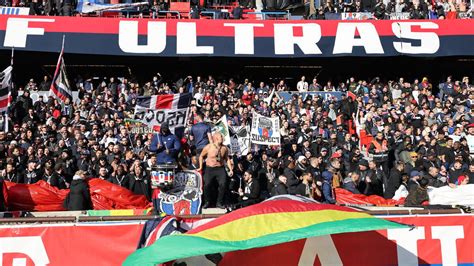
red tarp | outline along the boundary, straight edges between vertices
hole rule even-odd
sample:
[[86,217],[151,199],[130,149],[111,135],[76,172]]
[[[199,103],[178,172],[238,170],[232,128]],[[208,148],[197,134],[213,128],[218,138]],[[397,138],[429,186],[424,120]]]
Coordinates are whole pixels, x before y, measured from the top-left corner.
[[[5,202],[9,210],[36,211],[60,211],[64,210],[62,204],[69,191],[68,189],[59,190],[55,187],[51,186],[44,181],[40,181],[32,185],[20,184],[4,181],[4,194]],[[88,182],[92,199],[94,210],[129,209],[144,209],[149,207],[150,205],[145,196],[133,194],[131,191],[122,187],[97,178],[88,179]],[[336,188],[336,199],[339,204],[355,204],[366,205],[389,206],[400,205],[404,203],[404,198],[398,201],[390,199],[386,199],[375,195],[367,196],[360,194],[355,194],[340,188]]]
[[335,189],[337,203],[342,204],[352,204],[365,205],[388,206],[400,205],[404,204],[404,198],[400,199],[401,200],[386,199],[382,197],[375,195],[368,196],[361,194],[354,194],[347,190],[340,188]]
[[[69,191],[68,189],[59,190],[42,180],[32,185],[12,183],[8,181],[4,182],[4,193],[5,202],[9,210],[38,211],[60,211],[64,210],[62,204]],[[150,205],[145,196],[134,194],[129,190],[101,179],[94,178],[88,180],[94,210],[127,209],[145,209]]]

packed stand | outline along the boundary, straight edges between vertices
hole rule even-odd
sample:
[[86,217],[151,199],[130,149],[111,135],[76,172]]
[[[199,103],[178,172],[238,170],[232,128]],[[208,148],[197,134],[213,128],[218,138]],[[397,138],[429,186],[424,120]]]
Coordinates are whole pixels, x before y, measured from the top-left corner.
[[[305,0],[305,19],[348,19],[352,20],[363,19],[375,19],[379,20],[390,19],[453,19],[460,18],[464,19],[473,17],[473,12],[470,1],[454,1],[448,0],[428,1],[385,0],[362,0],[348,1],[340,0],[333,2],[324,2],[317,0]],[[349,14],[346,16],[339,16],[343,13]],[[358,15],[351,13],[358,13]]]
[[[452,19],[458,18],[462,19],[473,18],[473,8],[470,1],[462,0],[413,1],[405,0],[337,0],[333,1],[307,0],[300,3],[296,1],[286,1],[278,4],[274,1],[266,0],[259,1],[249,0],[234,2],[226,0],[208,1],[202,7],[199,1],[195,0],[190,2],[189,18],[200,19],[200,11],[215,11],[218,15],[214,18],[225,19],[231,18],[242,19],[244,10],[252,10],[258,7],[263,11],[269,12],[290,10],[291,15],[299,15],[303,12],[303,19],[327,19],[331,20],[338,19],[350,20],[371,19]],[[72,16],[80,13],[82,9],[77,9],[79,1],[73,0],[56,1],[46,0],[41,2],[20,0],[4,0],[0,6],[29,7],[29,15],[64,16]],[[136,13],[141,17],[156,17],[159,11],[170,11],[170,1],[148,1],[149,4],[130,6],[125,10],[124,14]],[[221,14],[219,7],[232,7],[230,12]],[[304,4],[304,11],[295,8]],[[127,2],[123,4],[132,4],[132,2]],[[101,16],[101,11],[96,14]],[[340,14],[348,14],[345,16]]]
[[[9,113],[8,132],[0,131],[0,180],[18,183],[32,184],[42,180],[60,189],[69,188],[75,179],[99,178],[128,189],[151,200],[152,192],[150,172],[156,165],[174,163],[181,169],[202,171],[204,183],[204,207],[216,206],[236,208],[256,203],[271,196],[287,194],[307,196],[326,203],[336,203],[334,188],[343,188],[355,194],[378,195],[385,198],[406,197],[406,205],[415,206],[427,201],[426,187],[448,186],[453,188],[474,183],[474,121],[473,117],[474,87],[466,76],[459,80],[449,77],[440,84],[433,84],[426,78],[409,81],[402,78],[385,82],[377,77],[370,80],[358,80],[352,77],[341,83],[327,82],[321,85],[316,78],[308,81],[304,76],[292,88],[282,80],[278,83],[253,82],[246,80],[219,81],[210,76],[206,78],[189,76],[171,85],[158,74],[151,81],[141,84],[133,80],[111,78],[98,83],[78,78],[75,83],[79,90],[77,102],[67,100],[63,103],[52,97],[39,96],[35,102],[30,96],[40,90],[49,90],[50,82],[46,76],[39,84],[32,79],[25,86],[17,85],[18,91],[12,92],[13,100]],[[161,125],[160,134],[131,134],[125,125],[124,119],[133,117],[137,96],[192,92],[193,97],[187,129],[182,139],[173,134],[166,123]],[[225,114],[230,126],[251,125],[253,111],[268,117],[279,117],[281,126],[281,146],[252,145],[249,153],[241,157],[231,154],[229,148],[224,146],[221,134],[211,134],[213,124]],[[312,95],[303,98],[303,93],[312,91],[342,92],[342,99]],[[286,101],[278,96],[278,92],[299,91]],[[362,143],[363,132],[373,139],[368,143]],[[0,120],[0,128],[6,128],[3,116]]]

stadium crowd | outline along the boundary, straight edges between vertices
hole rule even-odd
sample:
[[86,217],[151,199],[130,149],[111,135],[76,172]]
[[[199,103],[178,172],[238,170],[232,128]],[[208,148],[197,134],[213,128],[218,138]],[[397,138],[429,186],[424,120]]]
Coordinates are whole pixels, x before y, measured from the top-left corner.
[[[46,76],[40,83],[32,79],[25,85],[17,85],[10,108],[8,131],[0,131],[0,181],[30,184],[43,180],[60,189],[68,188],[79,176],[104,179],[151,199],[150,172],[158,163],[177,163],[181,169],[195,169],[203,171],[204,183],[204,207],[245,206],[274,195],[293,194],[308,196],[327,203],[335,203],[334,188],[343,188],[357,194],[378,195],[389,199],[405,191],[406,205],[419,205],[426,200],[426,187],[456,186],[474,183],[474,119],[473,115],[474,87],[467,76],[457,80],[450,76],[440,84],[432,84],[428,78],[412,80],[399,79],[385,81],[377,77],[369,80],[359,80],[353,77],[338,83],[302,78],[292,88],[282,80],[278,83],[253,82],[249,80],[217,80],[212,77],[187,77],[174,84],[168,83],[158,74],[148,82],[142,84],[129,80],[112,78],[95,83],[90,79],[75,79],[79,97],[75,102],[67,100],[63,103],[52,97],[40,97],[34,102],[30,94],[42,90],[49,90],[50,82]],[[157,141],[157,134],[131,134],[123,121],[133,115],[137,97],[172,93],[192,91],[193,97],[187,131],[182,139],[177,138],[164,123]],[[212,125],[222,116],[226,114],[229,125],[250,125],[253,111],[271,117],[279,117],[281,122],[281,146],[252,145],[251,152],[238,158],[222,145],[222,135],[210,135]],[[337,91],[344,92],[341,101],[331,97],[308,96],[304,98],[296,93],[287,101],[275,96],[266,102],[272,91]],[[374,139],[366,145],[361,147],[359,137],[363,131]],[[0,128],[5,129],[5,119],[1,117]]]
[[[473,18],[473,8],[470,1],[462,0],[439,0],[435,1],[403,0],[336,0],[332,1],[310,0],[304,0],[304,13],[303,17],[306,19],[342,19],[338,16],[334,16],[334,14],[348,13],[365,13],[361,16],[365,19],[420,19]],[[30,15],[63,16],[71,16],[77,14],[81,11],[76,9],[78,5],[78,1],[74,0],[46,0],[42,1],[32,0],[5,0],[0,2],[0,6],[30,7]],[[219,6],[232,6],[234,1],[222,0],[205,1],[205,6],[200,6],[198,0],[191,1],[191,7],[190,12],[192,18],[199,18],[199,11],[203,10],[220,11]],[[140,17],[149,14],[157,14],[158,11],[166,11],[170,10],[170,5],[168,1],[153,1],[149,0],[147,4],[131,9],[140,13]],[[233,19],[241,19],[244,8],[254,9],[256,6],[255,0],[246,0],[241,2],[231,11]],[[272,4],[262,0],[263,10],[275,11]],[[298,1],[288,1],[287,5],[293,6],[298,4]],[[219,14],[218,18],[229,18],[229,16],[220,16]],[[125,1],[125,3],[132,3],[132,1]],[[354,17],[350,19],[362,19]],[[292,11],[291,13],[299,13]]]

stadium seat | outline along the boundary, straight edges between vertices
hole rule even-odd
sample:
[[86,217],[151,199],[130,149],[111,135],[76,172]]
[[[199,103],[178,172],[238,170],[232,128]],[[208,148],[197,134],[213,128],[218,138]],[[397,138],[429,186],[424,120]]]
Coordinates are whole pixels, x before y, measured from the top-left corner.
[[190,2],[171,2],[170,5],[170,11],[174,11],[179,12],[181,18],[190,18],[190,13],[191,9]]

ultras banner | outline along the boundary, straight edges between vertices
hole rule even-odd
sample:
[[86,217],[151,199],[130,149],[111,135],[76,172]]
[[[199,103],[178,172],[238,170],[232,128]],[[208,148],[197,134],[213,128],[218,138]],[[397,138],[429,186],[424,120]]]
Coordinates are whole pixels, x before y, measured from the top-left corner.
[[59,52],[61,47],[62,36],[66,34],[65,53],[138,56],[164,56],[168,57],[185,56],[256,57],[323,57],[346,56],[398,56],[402,55],[435,57],[440,56],[463,56],[474,55],[474,20],[447,20],[351,21],[271,21],[249,20],[238,21],[232,20],[170,20],[58,17],[0,16],[0,49],[12,49],[43,52]]
[[[430,216],[400,216],[385,218],[393,221],[417,225],[415,229],[398,229],[344,234],[301,240],[263,248],[226,253],[219,265],[227,266],[234,265],[383,265],[474,265],[474,254],[472,250],[474,243],[474,215],[432,215]],[[104,223],[60,225],[37,225],[33,226],[15,225],[0,226],[0,260],[3,266],[20,265],[102,265],[121,265],[124,259],[136,249],[144,224],[132,223]]]

